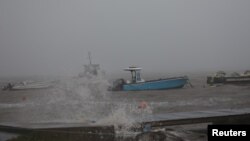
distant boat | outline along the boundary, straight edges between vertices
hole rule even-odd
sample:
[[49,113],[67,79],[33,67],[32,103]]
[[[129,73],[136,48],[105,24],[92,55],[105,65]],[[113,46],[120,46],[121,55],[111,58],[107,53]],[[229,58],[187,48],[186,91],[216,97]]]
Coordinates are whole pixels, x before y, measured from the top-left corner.
[[46,82],[28,82],[28,83],[24,81],[25,82],[14,84],[9,83],[2,89],[5,90],[22,90],[37,89],[43,89],[48,88],[52,86],[52,84],[48,82],[44,83]]
[[239,74],[235,72],[233,73],[229,76],[227,76],[227,74],[223,71],[219,71],[212,76],[207,76],[207,84],[211,85],[218,84],[241,84],[239,85],[244,84],[250,84],[250,71],[248,70],[243,73],[245,74]]
[[119,79],[114,82],[112,90],[116,91],[120,90],[125,91],[133,91],[152,90],[162,90],[180,88],[184,87],[184,85],[186,85],[188,81],[188,79],[186,76],[180,77],[175,77],[163,79],[154,80],[146,81],[141,78],[140,71],[143,69],[136,67],[130,67],[123,70],[128,71],[132,72],[131,73],[132,78],[131,81],[126,81],[123,79]]
[[100,65],[98,64],[92,64],[91,55],[90,51],[89,53],[88,51],[89,63],[90,64],[84,65],[84,72],[82,72],[77,76],[81,77],[85,77],[90,75],[97,76],[98,74],[99,71],[100,73]]

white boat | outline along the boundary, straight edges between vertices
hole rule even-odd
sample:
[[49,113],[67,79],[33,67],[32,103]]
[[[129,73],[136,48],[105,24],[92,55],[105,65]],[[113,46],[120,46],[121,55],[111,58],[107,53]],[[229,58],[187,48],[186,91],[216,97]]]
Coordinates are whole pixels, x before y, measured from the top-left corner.
[[3,88],[3,90],[21,90],[36,89],[42,89],[51,87],[53,85],[49,82],[25,82],[25,81],[20,83],[14,84],[12,84],[10,83]]

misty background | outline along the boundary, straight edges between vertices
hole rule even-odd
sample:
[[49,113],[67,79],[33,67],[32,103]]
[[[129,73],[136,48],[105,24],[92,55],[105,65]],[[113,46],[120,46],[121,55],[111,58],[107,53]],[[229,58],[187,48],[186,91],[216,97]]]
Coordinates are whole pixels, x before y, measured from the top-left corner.
[[76,75],[83,69],[82,64],[88,64],[88,51],[92,52],[92,62],[100,64],[102,69],[109,73],[121,71],[121,69],[132,65],[136,65],[141,67],[146,71],[170,72],[233,70],[243,70],[250,69],[250,0],[198,0],[0,0],[0,76],[37,75]]

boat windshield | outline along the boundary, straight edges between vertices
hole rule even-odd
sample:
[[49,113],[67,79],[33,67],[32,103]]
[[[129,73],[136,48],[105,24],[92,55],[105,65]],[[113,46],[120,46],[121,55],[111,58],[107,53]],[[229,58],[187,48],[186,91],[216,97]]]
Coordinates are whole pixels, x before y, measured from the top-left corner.
[[132,78],[131,82],[134,83],[136,82],[136,75],[135,71],[131,71],[131,74]]
[[141,81],[140,71],[131,71],[131,74],[132,78],[131,82],[134,83]]
[[136,73],[136,79],[137,81],[141,81],[140,72],[138,70]]

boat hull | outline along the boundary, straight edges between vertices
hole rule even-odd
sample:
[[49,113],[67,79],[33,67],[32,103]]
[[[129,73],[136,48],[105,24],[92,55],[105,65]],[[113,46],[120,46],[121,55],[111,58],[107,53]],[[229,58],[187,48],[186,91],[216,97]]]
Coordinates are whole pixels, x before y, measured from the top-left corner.
[[52,86],[50,85],[38,85],[36,86],[15,86],[10,90],[24,90],[37,89],[42,89],[49,88]]
[[23,90],[38,89],[43,89],[52,87],[52,84],[48,83],[47,83],[39,82],[41,83],[36,83],[20,84],[16,84],[12,85],[10,84],[4,87],[3,90],[9,90],[13,91],[18,90]]
[[250,84],[250,76],[246,76],[230,77],[214,77],[208,76],[207,79],[207,84],[213,85],[214,84],[241,84],[239,85],[244,84]]
[[172,78],[156,80],[143,82],[139,83],[125,84],[123,86],[123,90],[126,91],[134,91],[151,90],[163,90],[170,89],[181,88],[186,84],[188,79],[185,77],[178,77],[176,78]]

